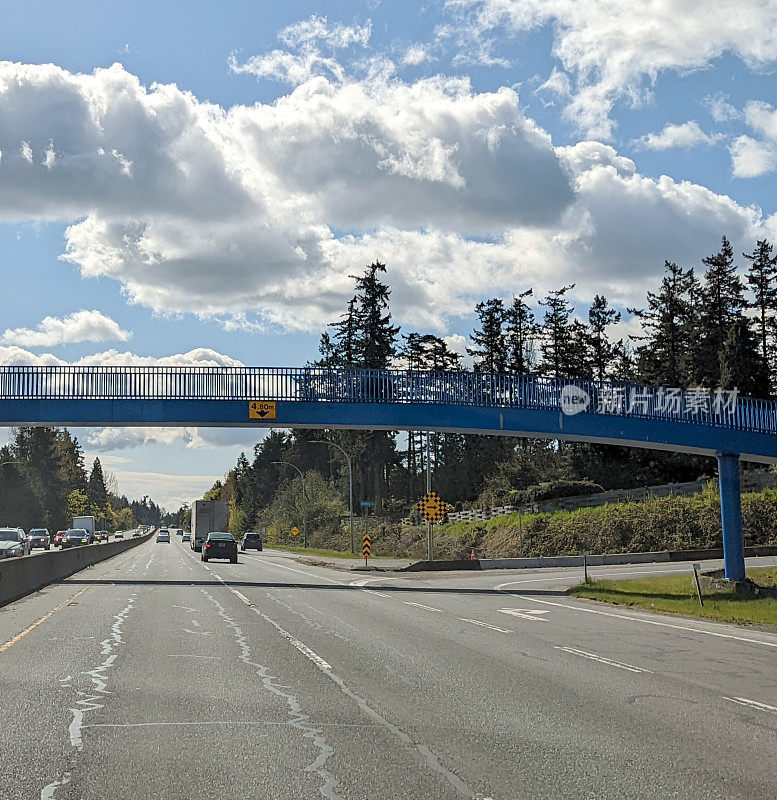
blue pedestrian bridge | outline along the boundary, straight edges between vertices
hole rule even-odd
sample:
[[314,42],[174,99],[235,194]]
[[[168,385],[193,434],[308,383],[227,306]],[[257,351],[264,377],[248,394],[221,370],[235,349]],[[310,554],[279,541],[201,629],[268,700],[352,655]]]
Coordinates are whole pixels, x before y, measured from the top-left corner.
[[777,401],[737,396],[735,392],[694,388],[687,389],[536,376],[450,371],[328,369],[315,367],[293,368],[223,367],[0,366],[0,426],[200,426],[407,430],[421,430],[556,439],[650,448],[717,457],[719,467],[726,576],[735,580],[745,577],[739,487],[739,459],[777,464]]

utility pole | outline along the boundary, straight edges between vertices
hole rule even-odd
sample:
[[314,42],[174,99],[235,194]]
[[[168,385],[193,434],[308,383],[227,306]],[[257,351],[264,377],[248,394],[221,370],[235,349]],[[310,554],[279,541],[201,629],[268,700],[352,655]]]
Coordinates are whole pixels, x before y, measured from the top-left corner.
[[336,448],[342,452],[347,461],[349,472],[349,517],[350,539],[350,550],[352,554],[355,553],[354,522],[353,509],[353,469],[352,458],[350,454],[346,452],[344,448],[334,442],[327,440],[310,440],[311,443],[319,443],[329,445]]
[[286,465],[291,467],[297,471],[300,476],[302,484],[303,502],[303,545],[306,549],[308,546],[307,525],[306,521],[307,515],[307,500],[304,475],[300,469],[290,461],[273,461],[272,464],[279,465]]
[[[426,435],[426,486],[427,496],[431,491],[432,484],[431,481],[430,447],[430,431],[427,430]],[[433,527],[431,522],[427,522],[427,541],[428,559],[429,561],[433,560]]]

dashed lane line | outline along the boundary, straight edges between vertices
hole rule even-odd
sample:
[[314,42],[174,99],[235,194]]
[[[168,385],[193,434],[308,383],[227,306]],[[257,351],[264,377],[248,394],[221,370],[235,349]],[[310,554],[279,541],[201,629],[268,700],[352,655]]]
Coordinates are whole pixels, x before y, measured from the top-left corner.
[[402,600],[403,604],[419,608],[438,613],[445,613],[443,610],[425,605],[419,603],[408,601],[403,601]]
[[599,615],[622,620],[635,622],[672,629],[702,634],[714,637],[770,647],[777,648],[777,641],[771,641],[743,636],[735,634],[703,629],[687,625],[683,625],[645,617],[639,617],[626,614],[621,614],[588,607],[581,605],[574,605],[550,601],[506,591],[505,594],[509,594],[524,601],[557,607],[579,612]]
[[777,707],[740,697],[729,697],[723,696],[720,698],[730,702],[755,709],[772,713],[777,713]]
[[554,646],[555,649],[574,655],[601,663],[627,671],[637,673],[645,673],[652,674],[653,671],[604,657],[596,654],[570,647],[564,646]]
[[488,623],[468,618],[459,618],[459,620],[483,627],[506,634],[512,633],[511,630],[501,628],[497,626],[492,625]]

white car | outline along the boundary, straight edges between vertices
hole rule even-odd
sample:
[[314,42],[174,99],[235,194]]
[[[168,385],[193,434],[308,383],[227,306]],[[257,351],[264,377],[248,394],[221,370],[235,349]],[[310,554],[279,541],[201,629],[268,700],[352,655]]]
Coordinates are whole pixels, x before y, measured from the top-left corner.
[[165,530],[160,530],[157,536],[156,542],[158,543],[162,542],[163,543],[170,543],[170,536],[169,531]]
[[123,539],[123,532],[121,531],[116,531],[114,535],[114,539]]
[[191,534],[187,532],[182,534],[182,542],[191,542]]

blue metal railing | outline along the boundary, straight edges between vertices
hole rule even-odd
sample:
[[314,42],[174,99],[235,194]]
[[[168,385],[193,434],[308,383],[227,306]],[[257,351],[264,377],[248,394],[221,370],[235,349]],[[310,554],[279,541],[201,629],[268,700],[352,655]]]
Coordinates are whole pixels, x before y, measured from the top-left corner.
[[698,389],[680,390],[606,382],[507,374],[397,370],[357,370],[353,369],[245,367],[0,366],[0,400],[255,400],[369,403],[416,403],[575,411],[718,426],[767,433],[777,433],[777,402]]

